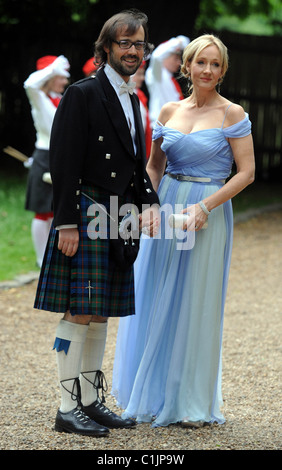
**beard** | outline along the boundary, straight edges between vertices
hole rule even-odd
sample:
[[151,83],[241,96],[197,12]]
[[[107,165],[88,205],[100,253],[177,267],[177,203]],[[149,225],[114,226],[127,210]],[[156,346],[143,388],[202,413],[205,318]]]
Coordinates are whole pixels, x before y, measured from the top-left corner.
[[[121,75],[122,76],[129,76],[134,75],[142,63],[143,57],[141,59],[138,55],[134,54],[126,54],[118,59],[116,58],[114,54],[111,49],[109,56],[109,63],[115,71]],[[132,62],[130,63],[126,62],[126,60],[132,60]]]

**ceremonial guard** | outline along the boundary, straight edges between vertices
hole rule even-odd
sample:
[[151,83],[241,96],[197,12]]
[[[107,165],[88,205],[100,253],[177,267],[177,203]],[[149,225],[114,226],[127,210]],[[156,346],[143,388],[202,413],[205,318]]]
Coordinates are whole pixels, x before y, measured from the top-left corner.
[[175,77],[175,74],[179,71],[181,64],[183,50],[190,41],[188,37],[181,35],[179,35],[159,45],[153,52],[150,58],[149,66],[146,71],[145,78],[146,85],[148,89],[150,97],[149,102],[149,108],[150,118],[152,126],[158,118],[162,106],[168,102],[173,101],[178,101],[184,98],[178,81]]
[[49,232],[53,216],[51,209],[52,199],[52,188],[48,177],[49,169],[49,148],[51,128],[56,110],[68,81],[70,64],[64,56],[56,56],[48,55],[37,60],[36,71],[32,73],[24,83],[24,87],[31,106],[32,115],[36,132],[36,136],[35,149],[28,163],[29,173],[28,178],[25,208],[35,213],[32,223],[31,230],[33,242],[36,254],[37,265],[41,267]]

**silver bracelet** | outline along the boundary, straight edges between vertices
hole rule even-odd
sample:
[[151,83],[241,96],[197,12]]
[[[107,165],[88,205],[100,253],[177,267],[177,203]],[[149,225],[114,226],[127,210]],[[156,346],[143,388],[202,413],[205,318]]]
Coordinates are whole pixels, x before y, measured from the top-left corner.
[[209,211],[203,201],[200,201],[199,204],[204,213],[208,216],[211,212]]

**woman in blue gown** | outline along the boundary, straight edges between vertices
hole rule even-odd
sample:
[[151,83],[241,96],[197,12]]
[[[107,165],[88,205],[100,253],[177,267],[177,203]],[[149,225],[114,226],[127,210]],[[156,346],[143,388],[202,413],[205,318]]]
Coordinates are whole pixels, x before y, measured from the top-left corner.
[[[180,422],[185,426],[200,426],[206,423],[223,423],[225,419],[221,412],[221,368],[223,317],[232,246],[233,222],[231,199],[253,181],[255,165],[250,121],[242,107],[232,103],[220,95],[216,89],[228,69],[228,56],[226,48],[219,39],[211,35],[203,35],[191,42],[186,48],[183,55],[182,73],[192,81],[191,94],[183,101],[164,105],[154,129],[152,150],[147,169],[154,187],[158,192],[161,204],[161,223],[158,235],[153,238],[142,236],[140,251],[135,267],[136,315],[120,320],[114,366],[112,394],[116,397],[118,405],[124,409],[124,416],[136,418],[138,422],[152,422],[155,427]],[[181,229],[171,229],[168,223],[171,212],[189,212],[189,223],[184,223]],[[237,173],[224,184],[231,172],[233,160],[237,168]]]

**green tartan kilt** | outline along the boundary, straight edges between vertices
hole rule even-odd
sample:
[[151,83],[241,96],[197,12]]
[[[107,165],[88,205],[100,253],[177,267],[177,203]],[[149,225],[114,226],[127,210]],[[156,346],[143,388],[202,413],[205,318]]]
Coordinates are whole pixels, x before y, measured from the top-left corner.
[[74,315],[98,315],[106,317],[121,317],[135,314],[134,295],[134,276],[133,267],[122,272],[109,257],[109,239],[99,238],[93,239],[88,237],[87,228],[93,217],[87,215],[88,208],[93,204],[93,200],[101,204],[109,210],[109,194],[100,188],[82,187],[82,192],[88,196],[81,195],[80,207],[81,217],[81,222],[78,228],[80,239],[78,251],[73,257],[67,257],[57,248],[58,240],[58,232],[53,226],[51,228],[39,279],[34,305],[36,309],[65,313],[68,309]]

